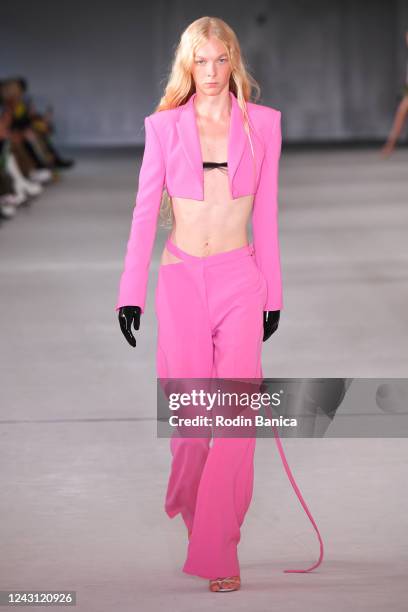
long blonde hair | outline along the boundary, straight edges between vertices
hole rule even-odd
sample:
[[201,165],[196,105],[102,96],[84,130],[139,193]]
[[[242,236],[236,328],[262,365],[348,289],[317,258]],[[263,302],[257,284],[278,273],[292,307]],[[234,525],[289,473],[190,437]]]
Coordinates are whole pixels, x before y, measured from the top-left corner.
[[[155,109],[155,112],[175,108],[186,103],[196,90],[192,72],[195,51],[212,36],[216,37],[223,43],[226,48],[231,68],[229,88],[235,95],[243,116],[244,128],[249,136],[249,121],[247,112],[246,101],[250,100],[252,89],[256,91],[254,101],[258,100],[260,96],[260,87],[254,78],[249,74],[244,61],[236,34],[228,24],[220,18],[206,16],[193,21],[184,31],[177,46],[167,84],[163,95]],[[166,190],[164,190],[160,208],[160,216],[166,226],[172,225],[173,219],[173,212],[170,198]]]

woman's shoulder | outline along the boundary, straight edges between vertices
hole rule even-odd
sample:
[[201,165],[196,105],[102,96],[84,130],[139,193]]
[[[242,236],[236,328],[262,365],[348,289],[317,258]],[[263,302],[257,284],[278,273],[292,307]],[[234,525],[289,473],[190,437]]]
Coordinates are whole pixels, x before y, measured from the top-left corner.
[[176,107],[176,108],[157,111],[147,116],[147,117],[153,124],[157,129],[159,129],[168,125],[177,118],[180,111],[180,107]]
[[248,112],[251,118],[254,122],[259,127],[263,129],[267,129],[271,124],[271,122],[274,126],[276,122],[280,119],[281,115],[281,111],[277,108],[265,105],[252,102],[247,102]]

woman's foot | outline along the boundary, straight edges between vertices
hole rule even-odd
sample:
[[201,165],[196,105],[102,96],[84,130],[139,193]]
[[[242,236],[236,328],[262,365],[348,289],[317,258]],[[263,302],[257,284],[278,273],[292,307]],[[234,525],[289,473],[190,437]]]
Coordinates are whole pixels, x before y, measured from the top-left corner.
[[234,591],[239,589],[241,585],[240,580],[240,576],[234,576],[230,577],[220,578],[214,579],[209,581],[209,590],[213,592],[225,592]]

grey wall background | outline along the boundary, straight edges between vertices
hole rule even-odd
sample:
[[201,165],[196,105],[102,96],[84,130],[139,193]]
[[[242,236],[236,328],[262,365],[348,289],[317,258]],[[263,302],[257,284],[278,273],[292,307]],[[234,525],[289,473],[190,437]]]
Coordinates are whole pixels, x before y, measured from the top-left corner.
[[143,117],[152,111],[160,96],[180,34],[191,21],[204,15],[220,16],[235,29],[250,70],[263,89],[261,102],[282,110],[285,141],[350,140],[383,138],[389,130],[398,95],[404,82],[408,53],[404,43],[404,31],[408,26],[408,0],[238,0],[234,1],[154,0],[143,2],[132,0],[75,0],[59,2],[14,0],[2,5],[0,23],[0,78],[19,73],[28,78],[32,95],[40,108],[49,103],[54,106],[58,131],[55,140],[63,144],[104,145],[139,144],[143,142]]

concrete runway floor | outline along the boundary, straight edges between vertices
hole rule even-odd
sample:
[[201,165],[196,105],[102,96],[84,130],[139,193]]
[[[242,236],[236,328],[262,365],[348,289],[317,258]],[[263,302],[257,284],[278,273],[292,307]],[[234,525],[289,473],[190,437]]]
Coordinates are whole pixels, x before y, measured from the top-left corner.
[[[408,558],[408,520],[406,483],[408,448],[406,438],[361,438],[285,439],[283,443],[291,469],[318,525],[325,544],[325,561],[311,574],[283,574],[283,569],[310,566],[319,556],[316,536],[286,477],[273,439],[257,440],[254,496],[243,527],[239,551],[243,589],[236,593],[210,594],[207,581],[181,572],[188,540],[180,515],[171,521],[163,510],[170,461],[169,440],[156,438],[155,320],[153,299],[160,251],[166,234],[159,229],[151,269],[147,306],[133,350],[122,337],[114,308],[136,188],[139,160],[135,153],[78,153],[76,167],[0,228],[1,340],[0,466],[2,471],[0,590],[76,590],[78,612],[224,610],[353,612],[406,610]],[[263,368],[266,377],[403,377],[407,375],[408,221],[408,151],[400,149],[387,161],[371,150],[287,151],[282,154],[279,202],[284,301],[279,330],[263,347]]]

